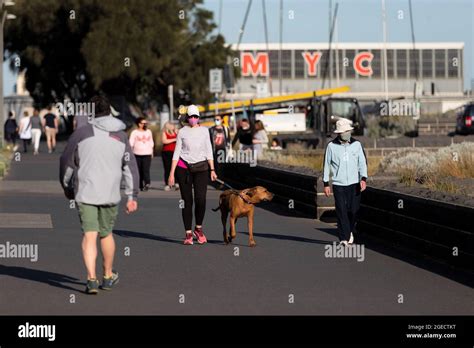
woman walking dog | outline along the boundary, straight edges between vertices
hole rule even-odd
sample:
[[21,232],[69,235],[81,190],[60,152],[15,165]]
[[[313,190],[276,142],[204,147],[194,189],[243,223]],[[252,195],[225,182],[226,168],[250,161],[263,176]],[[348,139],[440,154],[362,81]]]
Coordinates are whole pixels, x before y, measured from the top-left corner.
[[[190,105],[187,110],[187,125],[180,130],[177,137],[176,146],[173,156],[171,170],[168,180],[168,184],[172,187],[175,183],[175,173],[179,186],[181,196],[184,201],[184,207],[181,211],[185,229],[185,234],[184,245],[193,245],[193,234],[199,244],[205,244],[207,240],[203,232],[202,225],[205,213],[206,205],[206,197],[209,172],[212,181],[218,179],[214,168],[213,153],[208,129],[199,125],[199,109],[194,105]],[[194,188],[195,220],[196,224],[193,232],[192,227],[193,194],[192,189]]]

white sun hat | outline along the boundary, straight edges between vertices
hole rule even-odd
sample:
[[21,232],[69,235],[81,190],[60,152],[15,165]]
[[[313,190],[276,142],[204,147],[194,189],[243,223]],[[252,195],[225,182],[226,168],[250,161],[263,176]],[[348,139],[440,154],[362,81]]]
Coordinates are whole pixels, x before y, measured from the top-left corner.
[[333,132],[338,134],[341,133],[342,133],[353,130],[354,129],[351,125],[352,123],[353,122],[347,119],[343,118],[336,122],[336,130]]
[[195,115],[200,116],[198,107],[195,105],[190,105],[189,107],[188,105],[187,111],[187,115],[190,116]]

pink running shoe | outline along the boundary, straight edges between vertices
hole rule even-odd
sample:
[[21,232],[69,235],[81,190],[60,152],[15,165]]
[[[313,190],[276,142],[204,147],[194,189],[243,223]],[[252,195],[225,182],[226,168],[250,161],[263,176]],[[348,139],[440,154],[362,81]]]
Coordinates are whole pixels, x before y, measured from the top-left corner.
[[184,241],[184,245],[193,245],[193,234],[191,233],[186,233],[186,236]]
[[194,235],[197,239],[198,243],[201,244],[207,243],[207,239],[203,233],[202,228],[198,228],[196,227],[194,231]]

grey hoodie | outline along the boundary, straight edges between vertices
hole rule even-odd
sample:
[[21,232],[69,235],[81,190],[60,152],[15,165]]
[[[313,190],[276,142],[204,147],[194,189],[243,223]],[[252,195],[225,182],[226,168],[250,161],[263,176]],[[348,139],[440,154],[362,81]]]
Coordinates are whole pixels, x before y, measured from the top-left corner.
[[119,120],[110,115],[95,118],[88,124],[77,129],[71,136],[60,160],[60,181],[67,197],[81,203],[96,205],[116,205],[121,201],[120,188],[122,177],[125,184],[125,193],[130,201],[137,198],[138,192],[139,175],[135,158],[129,144],[125,130],[125,124]]

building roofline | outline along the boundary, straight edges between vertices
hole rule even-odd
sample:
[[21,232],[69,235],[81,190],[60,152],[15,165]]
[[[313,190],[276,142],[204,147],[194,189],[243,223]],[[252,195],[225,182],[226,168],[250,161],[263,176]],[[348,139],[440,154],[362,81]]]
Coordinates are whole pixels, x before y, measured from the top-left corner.
[[[340,42],[331,44],[333,49],[384,49],[384,42]],[[415,44],[415,49],[463,49],[465,45],[464,42],[419,42]],[[328,42],[310,42],[308,43],[282,43],[282,50],[315,50],[328,49]],[[267,45],[264,43],[241,43],[239,47],[240,51],[255,50],[267,50]],[[386,49],[413,49],[413,44],[410,42],[391,42],[386,44]],[[280,50],[280,43],[268,43],[268,49],[271,50]],[[238,44],[234,43],[230,46],[235,50]]]

